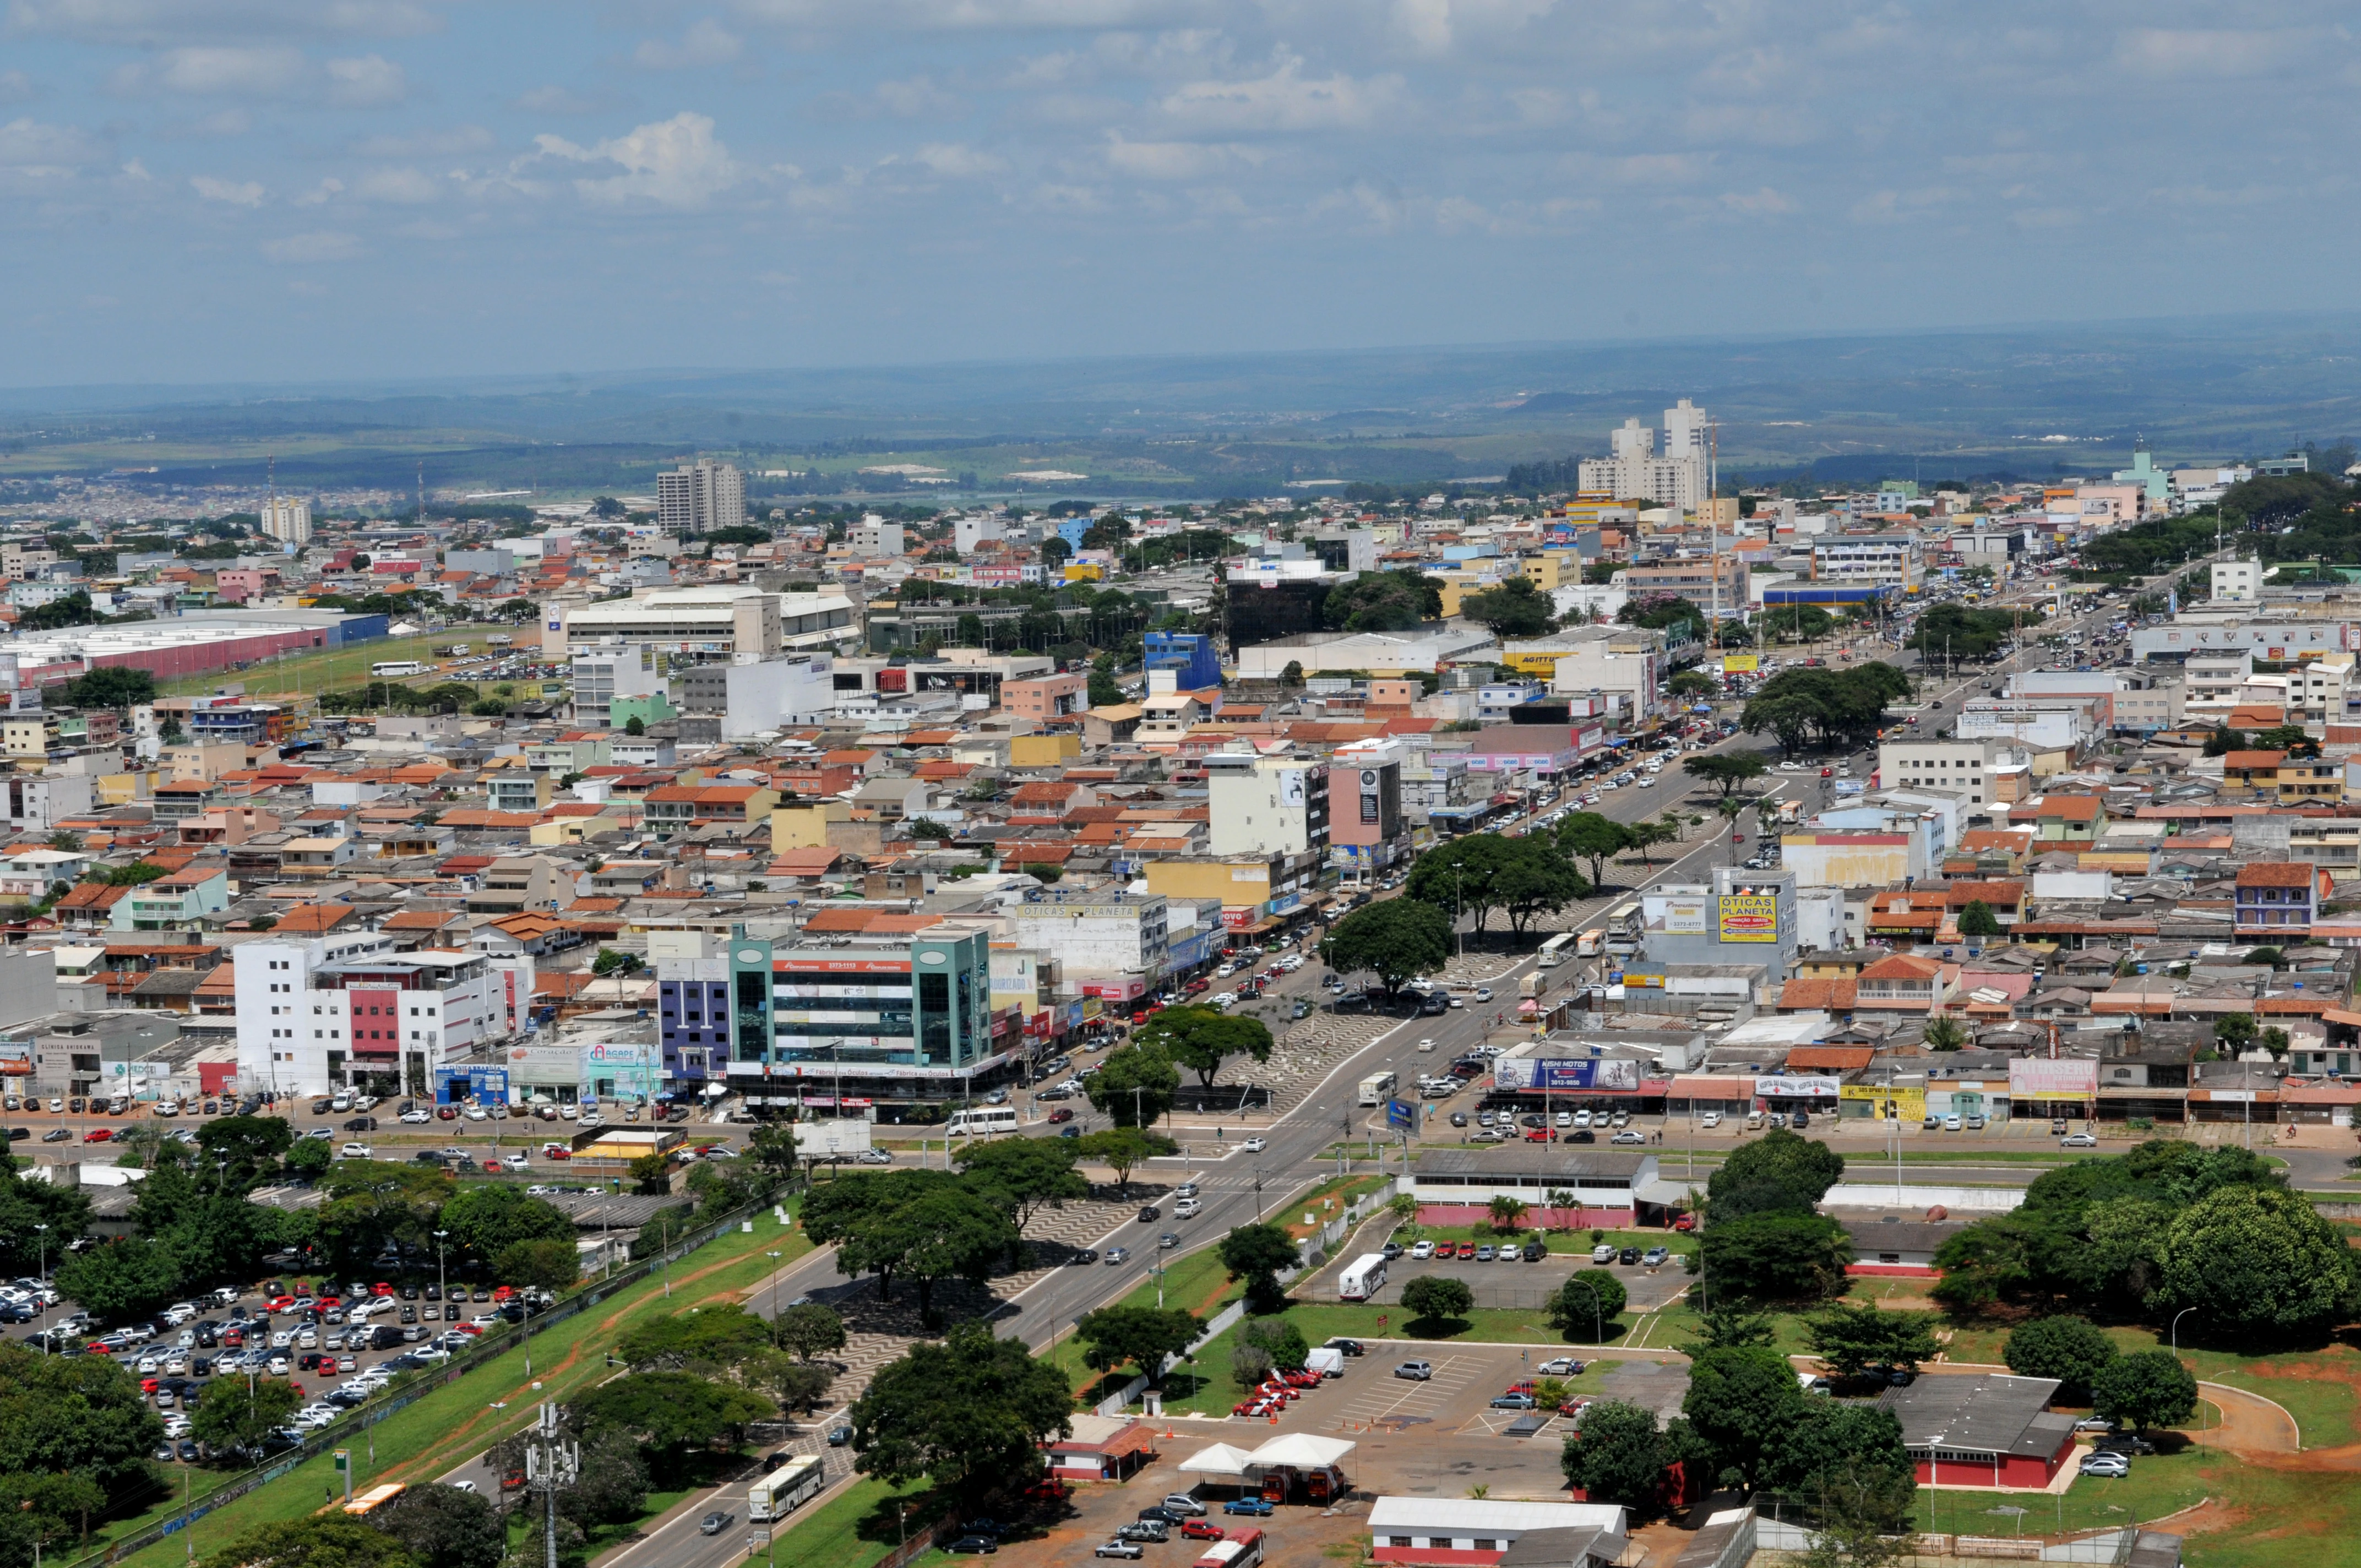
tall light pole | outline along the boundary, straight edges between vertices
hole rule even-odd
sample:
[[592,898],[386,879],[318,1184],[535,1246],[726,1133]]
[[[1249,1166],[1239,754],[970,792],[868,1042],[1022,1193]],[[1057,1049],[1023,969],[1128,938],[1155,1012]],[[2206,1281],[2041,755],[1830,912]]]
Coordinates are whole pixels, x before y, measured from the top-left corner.
[[775,1268],[776,1263],[783,1255],[782,1250],[770,1250],[764,1255],[774,1261],[774,1268],[770,1280],[771,1316],[776,1318],[776,1299],[777,1276]]
[[437,1243],[438,1277],[438,1292],[444,1299],[446,1317],[448,1313],[448,1295],[445,1270],[445,1245],[448,1232],[438,1228],[433,1234]]
[[2172,1350],[2177,1358],[2178,1351],[2178,1324],[2181,1318],[2197,1310],[2195,1307],[2183,1309],[2174,1316],[2170,1327],[2170,1339]]
[[[37,1223],[33,1227],[37,1233],[39,1265],[39,1276],[44,1298],[47,1292],[46,1260],[46,1232],[49,1227],[46,1223]],[[42,1336],[44,1355],[50,1354],[50,1344],[53,1333],[46,1331]],[[46,1310],[45,1299],[43,1305]]]

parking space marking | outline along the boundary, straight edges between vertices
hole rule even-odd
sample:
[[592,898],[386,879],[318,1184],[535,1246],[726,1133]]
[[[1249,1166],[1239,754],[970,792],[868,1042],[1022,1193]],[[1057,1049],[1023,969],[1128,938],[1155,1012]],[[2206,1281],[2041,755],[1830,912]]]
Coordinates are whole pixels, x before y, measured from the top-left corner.
[[1401,1380],[1404,1385],[1399,1390],[1390,1384],[1380,1384],[1369,1388],[1336,1414],[1338,1425],[1364,1425],[1395,1416],[1432,1417],[1451,1398],[1473,1384],[1483,1369],[1487,1357],[1458,1355],[1448,1356],[1434,1365],[1432,1377],[1422,1381]]

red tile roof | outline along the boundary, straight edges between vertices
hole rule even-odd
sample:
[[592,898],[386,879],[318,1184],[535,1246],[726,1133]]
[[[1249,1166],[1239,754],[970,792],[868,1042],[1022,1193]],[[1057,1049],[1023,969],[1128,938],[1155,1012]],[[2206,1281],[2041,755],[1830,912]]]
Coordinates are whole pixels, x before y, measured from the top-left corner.
[[2312,886],[2317,873],[2316,867],[2302,863],[2261,861],[2248,863],[2241,867],[2236,881],[2239,887],[2268,887],[2303,888]]

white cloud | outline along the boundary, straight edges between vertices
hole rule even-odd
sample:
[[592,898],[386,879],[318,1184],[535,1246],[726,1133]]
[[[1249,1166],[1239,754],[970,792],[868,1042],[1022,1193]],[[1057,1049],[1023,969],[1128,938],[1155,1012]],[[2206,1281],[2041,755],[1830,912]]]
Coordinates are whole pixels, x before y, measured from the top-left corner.
[[269,194],[262,185],[255,181],[233,182],[207,176],[197,176],[191,181],[192,186],[200,197],[206,201],[250,208],[258,207]]
[[697,207],[745,178],[725,146],[714,138],[712,118],[686,111],[671,119],[640,126],[627,135],[583,147],[545,133],[534,139],[544,156],[582,162],[609,162],[620,166],[626,172],[607,178],[577,180],[574,184],[583,197],[599,203],[646,201],[678,207]]
[[1752,192],[1726,192],[1719,197],[1724,205],[1737,212],[1758,216],[1781,214],[1796,211],[1798,206],[1793,199],[1766,184]]
[[322,205],[345,190],[343,181],[334,177],[327,177],[321,180],[312,190],[294,198],[295,205]]
[[975,178],[1005,170],[1008,166],[1005,160],[994,155],[960,144],[928,144],[915,153],[915,160],[938,174],[950,178]]
[[73,179],[85,168],[104,160],[105,151],[96,139],[78,127],[45,124],[25,117],[0,126],[0,185],[21,187],[49,187]]
[[341,107],[362,108],[381,107],[401,104],[408,95],[407,75],[401,66],[373,54],[366,57],[330,60],[326,64],[330,101]]
[[911,79],[882,82],[873,90],[876,100],[887,112],[904,117],[915,117],[930,114],[945,114],[959,108],[959,100],[939,89],[928,76],[921,74]]
[[1232,144],[1203,144],[1176,141],[1133,141],[1115,132],[1110,132],[1105,151],[1106,161],[1115,170],[1142,180],[1204,180],[1240,162],[1260,163],[1260,153]]
[[668,70],[714,67],[729,63],[741,53],[742,42],[708,16],[691,25],[678,44],[652,39],[642,41],[634,50],[635,63],[649,69]]
[[357,235],[335,231],[309,231],[266,242],[262,247],[265,256],[273,261],[284,264],[306,264],[337,262],[355,259],[366,253]]
[[394,159],[424,157],[446,157],[486,150],[497,145],[491,131],[478,125],[464,125],[443,130],[426,130],[405,135],[383,135],[369,137],[355,144],[354,150],[363,157]]
[[405,0],[13,0],[8,21],[16,30],[101,44],[144,47],[184,41],[217,42],[225,38],[282,38],[291,34],[318,37],[416,37],[441,30],[442,19],[432,6]]
[[1301,58],[1281,51],[1268,74],[1250,79],[1198,81],[1182,84],[1164,98],[1162,106],[1173,118],[1196,125],[1236,131],[1291,131],[1363,127],[1399,105],[1403,96],[1403,82],[1397,76],[1382,76],[1361,82],[1341,74],[1317,79],[1303,77]]
[[373,171],[361,177],[354,192],[362,200],[400,204],[421,204],[437,200],[442,193],[441,186],[433,177],[415,169],[404,167]]
[[148,63],[127,66],[115,74],[115,90],[130,94],[159,91],[189,95],[234,95],[246,98],[278,97],[297,89],[309,72],[302,52],[291,47],[266,45],[248,47],[196,46],[169,50]]
[[2149,76],[2168,78],[2198,78],[2248,77],[2277,71],[2325,41],[2312,33],[2290,30],[2170,29],[2151,27],[2131,29],[2120,39],[2116,57],[2125,67]]

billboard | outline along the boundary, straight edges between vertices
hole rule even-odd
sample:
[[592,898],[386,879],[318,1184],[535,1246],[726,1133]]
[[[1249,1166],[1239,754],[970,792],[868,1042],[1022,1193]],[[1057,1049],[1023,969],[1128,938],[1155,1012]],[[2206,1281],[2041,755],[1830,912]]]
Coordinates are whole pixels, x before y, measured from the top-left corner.
[[1773,943],[1778,940],[1777,900],[1774,894],[1736,894],[1719,897],[1719,939],[1724,943]]
[[16,1041],[0,1042],[0,1075],[14,1076],[28,1076],[32,1070],[32,1047],[29,1042]]
[[794,1124],[797,1157],[811,1159],[848,1157],[864,1152],[871,1147],[872,1123],[862,1117],[838,1117]]
[[2013,1058],[2009,1064],[2009,1088],[2013,1098],[2044,1098],[2091,1097],[2096,1095],[2098,1062],[2095,1058],[2064,1058],[2054,1059],[2036,1058]]
[[1671,896],[1664,901],[1664,930],[1667,935],[1705,935],[1708,929],[1708,898],[1703,894]]
[[1847,1107],[1860,1102],[1871,1107],[1864,1114],[1873,1118],[1923,1121],[1926,1114],[1926,1092],[1922,1086],[1903,1087],[1889,1085],[1857,1084],[1843,1086],[1838,1098]]
[[582,1049],[576,1046],[519,1045],[507,1047],[503,1053],[509,1072],[518,1080],[540,1083],[578,1083],[582,1069]]
[[484,1104],[505,1103],[508,1099],[508,1072],[500,1068],[471,1067],[463,1069],[437,1068],[434,1073],[436,1103],[450,1104],[471,1101]]
[[1417,1106],[1411,1102],[1400,1099],[1389,1100],[1387,1110],[1387,1123],[1390,1130],[1407,1132],[1415,1130],[1417,1120]]
[[1721,661],[1723,674],[1742,673],[1749,674],[1758,673],[1760,665],[1759,656],[1752,654],[1725,654]]
[[1755,1080],[1755,1090],[1758,1099],[1769,1100],[1795,1098],[1823,1099],[1832,1101],[1839,1099],[1843,1086],[1839,1078],[1835,1076],[1806,1075],[1803,1076],[1763,1076]]
[[1530,1058],[1497,1060],[1494,1067],[1495,1089],[1516,1091],[1563,1092],[1589,1091],[1617,1092],[1636,1092],[1640,1085],[1640,1062],[1634,1058],[1540,1059]]

